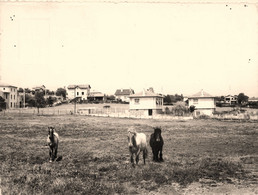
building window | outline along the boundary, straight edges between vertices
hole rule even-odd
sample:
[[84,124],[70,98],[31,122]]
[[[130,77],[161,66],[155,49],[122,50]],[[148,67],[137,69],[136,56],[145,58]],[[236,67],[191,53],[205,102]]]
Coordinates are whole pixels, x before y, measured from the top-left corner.
[[84,95],[84,92],[82,92],[82,95]]
[[194,104],[198,104],[198,99],[194,99],[193,102]]
[[77,95],[79,95],[79,92],[77,92]]
[[9,98],[8,97],[6,93],[5,96],[6,94],[6,98],[5,99]]
[[12,101],[10,105],[11,107],[12,109]]
[[14,96],[14,101],[15,99],[15,94]]
[[12,100],[12,96],[11,94],[11,98]]
[[162,99],[161,98],[157,98],[156,101],[156,105],[162,105]]
[[135,99],[134,100],[135,104],[139,104],[140,100],[139,98]]

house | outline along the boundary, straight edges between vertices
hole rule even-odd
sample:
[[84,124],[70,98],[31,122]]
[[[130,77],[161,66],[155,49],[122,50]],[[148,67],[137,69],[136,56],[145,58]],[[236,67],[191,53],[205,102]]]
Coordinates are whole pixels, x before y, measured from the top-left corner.
[[34,90],[36,92],[37,91],[44,92],[45,96],[46,94],[46,87],[43,85],[39,86],[36,86],[31,89]]
[[232,105],[236,105],[237,103],[238,96],[237,95],[231,96],[233,95],[227,95],[229,96],[225,96],[224,99],[224,103],[226,103]]
[[142,92],[130,95],[129,97],[130,101],[129,107],[130,113],[137,115],[147,116],[151,116],[153,115],[162,113],[163,103],[163,96],[159,94],[157,94],[150,90],[143,90]]
[[191,106],[195,106],[195,115],[212,115],[215,110],[216,107],[215,102],[215,97],[202,90],[201,91],[191,96],[188,96],[188,103],[189,107]]
[[120,101],[128,102],[130,101],[129,96],[133,94],[134,94],[134,90],[132,89],[117,89],[115,93],[115,96],[117,100],[122,100]]
[[84,85],[69,85],[67,88],[68,99],[73,99],[75,98],[83,100],[87,100],[88,97],[90,93],[90,89],[91,89],[90,85],[86,84]]
[[105,95],[103,93],[99,92],[90,92],[89,96],[88,97],[89,100],[92,101],[104,101]]
[[19,104],[17,104],[18,100],[18,94],[17,87],[12,85],[0,83],[0,95],[4,100],[5,98],[6,108],[7,109],[13,109],[19,107]]
[[249,98],[248,101],[249,102],[258,102],[258,98],[256,97],[251,97],[253,98]]

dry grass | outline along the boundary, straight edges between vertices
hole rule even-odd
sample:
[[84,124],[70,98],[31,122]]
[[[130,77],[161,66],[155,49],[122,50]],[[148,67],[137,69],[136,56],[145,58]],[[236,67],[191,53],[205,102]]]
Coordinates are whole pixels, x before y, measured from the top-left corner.
[[[194,120],[182,122],[175,121],[142,120],[76,116],[53,116],[7,115],[1,117],[0,124],[1,128],[0,133],[1,186],[2,194],[132,194],[156,191],[172,183],[179,183],[183,188],[194,182],[198,182],[202,179],[208,179],[215,182],[232,183],[236,180],[240,183],[257,182],[257,178],[250,168],[245,170],[245,164],[251,165],[251,168],[257,166],[258,160],[257,123],[224,122],[213,120]],[[149,136],[152,132],[154,126],[161,126],[163,130],[164,146],[164,156],[165,162],[160,164],[151,162],[151,151],[149,147],[149,156],[145,167],[140,157],[140,164],[135,168],[131,167],[127,145],[127,128],[133,126],[140,132],[144,132]],[[45,145],[46,141],[47,129],[50,125],[56,127],[61,139],[58,156],[63,156],[60,162],[48,163],[48,149]]]

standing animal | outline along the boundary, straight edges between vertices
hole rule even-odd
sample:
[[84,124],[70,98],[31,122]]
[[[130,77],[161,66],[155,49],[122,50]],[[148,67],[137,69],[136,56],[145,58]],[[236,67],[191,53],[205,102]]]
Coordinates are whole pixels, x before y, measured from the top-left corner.
[[153,161],[154,161],[158,162],[163,161],[162,152],[164,143],[163,139],[161,135],[161,128],[157,127],[154,128],[154,132],[155,133],[151,134],[150,141],[150,145],[152,149],[153,157]]
[[137,165],[139,161],[139,157],[141,150],[143,153],[143,160],[145,165],[145,160],[147,156],[147,142],[146,135],[143,133],[138,133],[134,130],[129,129],[128,132],[128,141],[129,151],[130,153],[132,166],[135,167],[134,160],[134,154],[136,157],[136,163]]
[[49,150],[50,162],[54,161],[57,157],[57,153],[59,140],[59,136],[56,131],[55,133],[55,128],[53,127],[48,127],[48,132],[47,143],[49,147]]

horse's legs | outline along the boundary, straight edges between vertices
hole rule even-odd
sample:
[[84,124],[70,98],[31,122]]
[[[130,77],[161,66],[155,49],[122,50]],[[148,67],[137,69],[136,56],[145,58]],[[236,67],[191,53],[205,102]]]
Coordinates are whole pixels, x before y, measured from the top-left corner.
[[55,160],[57,157],[57,152],[58,148],[55,148],[54,157]]
[[52,158],[52,151],[50,147],[49,149],[49,158],[50,162]]
[[144,149],[143,152],[143,156],[144,164],[145,166],[145,159],[147,155],[147,149]]
[[163,146],[161,146],[160,151],[160,161],[164,162],[162,161],[164,161],[163,158],[162,149],[163,151]]
[[154,153],[154,161],[156,161],[157,163],[158,159],[158,155],[159,151],[156,147]]
[[155,151],[152,147],[153,159],[154,162],[155,160]]
[[136,163],[138,166],[139,158],[139,154],[136,154]]
[[133,168],[134,166],[134,161],[133,154],[131,154],[131,161]]

